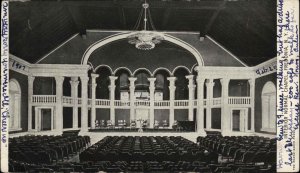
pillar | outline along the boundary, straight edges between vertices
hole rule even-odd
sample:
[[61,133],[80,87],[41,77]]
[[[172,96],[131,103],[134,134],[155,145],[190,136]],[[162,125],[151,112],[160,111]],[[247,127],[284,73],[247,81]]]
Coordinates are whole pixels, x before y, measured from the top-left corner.
[[78,83],[79,85],[78,77],[72,77],[70,82],[71,86],[71,95],[73,102],[73,123],[72,128],[78,128]]
[[129,76],[130,85],[129,89],[130,87],[130,121],[132,118],[133,120],[135,116],[134,107],[135,98],[134,96],[135,86],[135,82],[137,79],[138,78],[130,77]]
[[205,82],[207,89],[207,100],[206,104],[207,102],[206,115],[206,129],[209,130],[211,129],[211,117],[212,113],[211,109],[212,111],[213,101],[213,88],[214,84],[213,79],[208,79],[206,83]]
[[33,84],[35,77],[31,76],[28,76],[28,131],[31,131],[32,129],[32,104],[33,88]]
[[167,78],[169,81],[169,87],[170,95],[169,93],[170,99],[170,110],[169,123],[169,127],[173,127],[172,126],[174,122],[174,107],[175,93],[176,87],[175,85],[176,77],[169,77]]
[[88,131],[88,82],[89,78],[85,76],[81,76],[80,78],[81,82],[81,113],[81,131],[86,132],[84,131]]
[[226,78],[224,78],[220,80],[222,87],[222,100],[221,117],[221,128],[222,134],[223,136],[230,135],[231,130],[230,127],[231,121],[232,121],[230,113],[228,107],[228,101],[229,85],[230,79]]
[[254,132],[255,130],[255,79],[251,79],[249,80],[250,88],[250,96],[251,100],[250,98],[251,112],[251,130],[249,131]]
[[93,129],[95,128],[96,112],[95,104],[96,100],[96,88],[97,84],[96,82],[96,78],[100,76],[97,74],[91,74],[92,83],[91,90],[92,94],[91,92],[91,128]]
[[206,132],[204,130],[204,101],[203,103],[204,95],[204,86],[205,78],[204,78],[200,76],[201,72],[201,68],[198,66],[194,68],[197,72],[197,102],[198,100],[197,109],[197,133],[201,136],[205,136],[206,134]]
[[115,109],[114,105],[115,97],[115,90],[116,86],[115,85],[115,80],[118,78],[115,76],[109,76],[110,82],[109,91],[110,89],[110,119],[113,125],[114,123],[115,125]]
[[188,86],[189,92],[189,104],[188,119],[189,121],[193,121],[193,113],[194,115],[193,106],[193,102],[195,98],[195,93],[194,95],[195,91],[194,76],[195,75],[187,75],[186,78],[187,78],[189,82]]
[[156,78],[148,78],[148,79],[150,82],[149,93],[150,91],[150,128],[153,128],[154,124],[154,108],[155,94],[154,96],[155,88],[155,82]]
[[64,77],[62,76],[55,76],[56,86],[56,105],[55,122],[55,129],[61,131],[63,128],[63,108],[62,103],[63,89],[63,85]]

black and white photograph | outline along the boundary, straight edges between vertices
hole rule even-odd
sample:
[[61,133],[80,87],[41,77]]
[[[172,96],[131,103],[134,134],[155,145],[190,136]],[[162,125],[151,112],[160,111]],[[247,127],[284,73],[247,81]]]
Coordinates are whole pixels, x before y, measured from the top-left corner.
[[[2,58],[5,54],[1,52],[1,69],[6,69],[8,75],[1,74],[2,89],[1,93],[2,133],[6,130],[8,135],[1,136],[1,153],[7,148],[6,169],[2,161],[1,168],[3,172],[136,172],[189,172],[212,173],[272,173],[286,165],[298,164],[293,169],[299,169],[299,157],[295,156],[287,158],[283,155],[299,149],[296,143],[290,142],[282,147],[289,151],[278,151],[276,142],[290,139],[284,131],[278,131],[278,126],[288,129],[289,119],[279,120],[278,110],[281,103],[277,96],[279,87],[288,94],[289,99],[299,99],[299,91],[297,83],[299,79],[299,60],[281,61],[288,65],[295,63],[296,69],[278,84],[278,68],[286,68],[278,65],[278,57],[282,53],[278,48],[278,14],[278,1],[273,0],[74,0],[13,0],[8,2],[7,12],[3,2],[1,17],[8,15],[9,46],[8,61]],[[300,139],[295,133],[299,132],[299,101],[294,110],[291,104],[288,109],[293,109],[295,127],[293,139]],[[299,59],[297,35],[293,34],[289,47]],[[298,24],[288,28],[292,33],[299,33]],[[298,20],[293,10],[288,14]],[[8,63],[8,67],[2,66],[4,61]],[[10,96],[6,101],[5,92]],[[1,27],[5,29],[3,18]],[[288,56],[294,56],[290,50]],[[289,88],[283,82],[289,82]],[[283,13],[284,21],[287,14]],[[2,36],[8,33],[3,31]]]

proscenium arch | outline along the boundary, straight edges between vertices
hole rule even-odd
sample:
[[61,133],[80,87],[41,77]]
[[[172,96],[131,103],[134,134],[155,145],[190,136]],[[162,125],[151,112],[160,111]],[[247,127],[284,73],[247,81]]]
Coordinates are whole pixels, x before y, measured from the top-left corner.
[[[133,34],[135,34],[135,32],[127,32],[123,33],[118,33],[105,38],[98,41],[93,44],[87,49],[83,55],[81,62],[81,64],[87,64],[90,56],[95,50],[111,42],[118,40],[124,39]],[[204,66],[204,64],[203,59],[201,55],[193,46],[182,40],[170,35],[166,34],[164,34],[164,38],[165,40],[173,43],[185,49],[191,53],[196,59],[199,66]]]

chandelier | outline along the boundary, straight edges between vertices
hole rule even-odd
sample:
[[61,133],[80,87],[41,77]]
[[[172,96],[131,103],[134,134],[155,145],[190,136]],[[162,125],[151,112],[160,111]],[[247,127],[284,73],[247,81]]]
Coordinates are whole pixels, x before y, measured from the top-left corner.
[[[145,1],[146,2],[142,4],[143,9],[142,9],[136,24],[134,28],[134,30],[138,30],[140,25],[141,19],[144,13],[144,23],[143,27],[141,31],[134,32],[126,38],[128,38],[128,43],[133,44],[134,44],[137,49],[144,50],[150,50],[156,47],[155,46],[155,45],[160,43],[163,39],[164,41],[164,36],[163,34],[156,31],[150,14],[149,8],[149,4]],[[148,24],[148,20],[147,15],[149,16],[149,25],[146,24]],[[147,30],[147,28],[151,29],[152,27],[153,31]]]

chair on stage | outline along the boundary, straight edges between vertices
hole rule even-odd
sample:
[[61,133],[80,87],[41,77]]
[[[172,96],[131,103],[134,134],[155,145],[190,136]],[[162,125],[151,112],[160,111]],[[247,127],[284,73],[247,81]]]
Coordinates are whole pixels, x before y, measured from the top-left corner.
[[111,129],[112,128],[114,127],[111,120],[107,120],[107,128]]
[[130,129],[135,128],[136,128],[136,121],[135,120],[131,120],[130,127]]
[[146,120],[144,120],[142,124],[142,128],[146,128],[148,125],[148,121]]
[[155,120],[154,125],[154,129],[159,129],[159,121],[157,120]]
[[101,128],[107,127],[105,125],[105,120],[100,120],[99,127],[100,125],[100,129]]
[[168,128],[169,124],[168,126],[167,120],[163,120],[163,128]]
[[126,124],[126,120],[118,120],[118,127],[123,128],[125,128]]
[[100,125],[98,120],[95,120],[95,128],[100,128]]
[[172,126],[172,129],[177,131],[181,131],[182,129],[182,128],[177,120],[175,120]]

